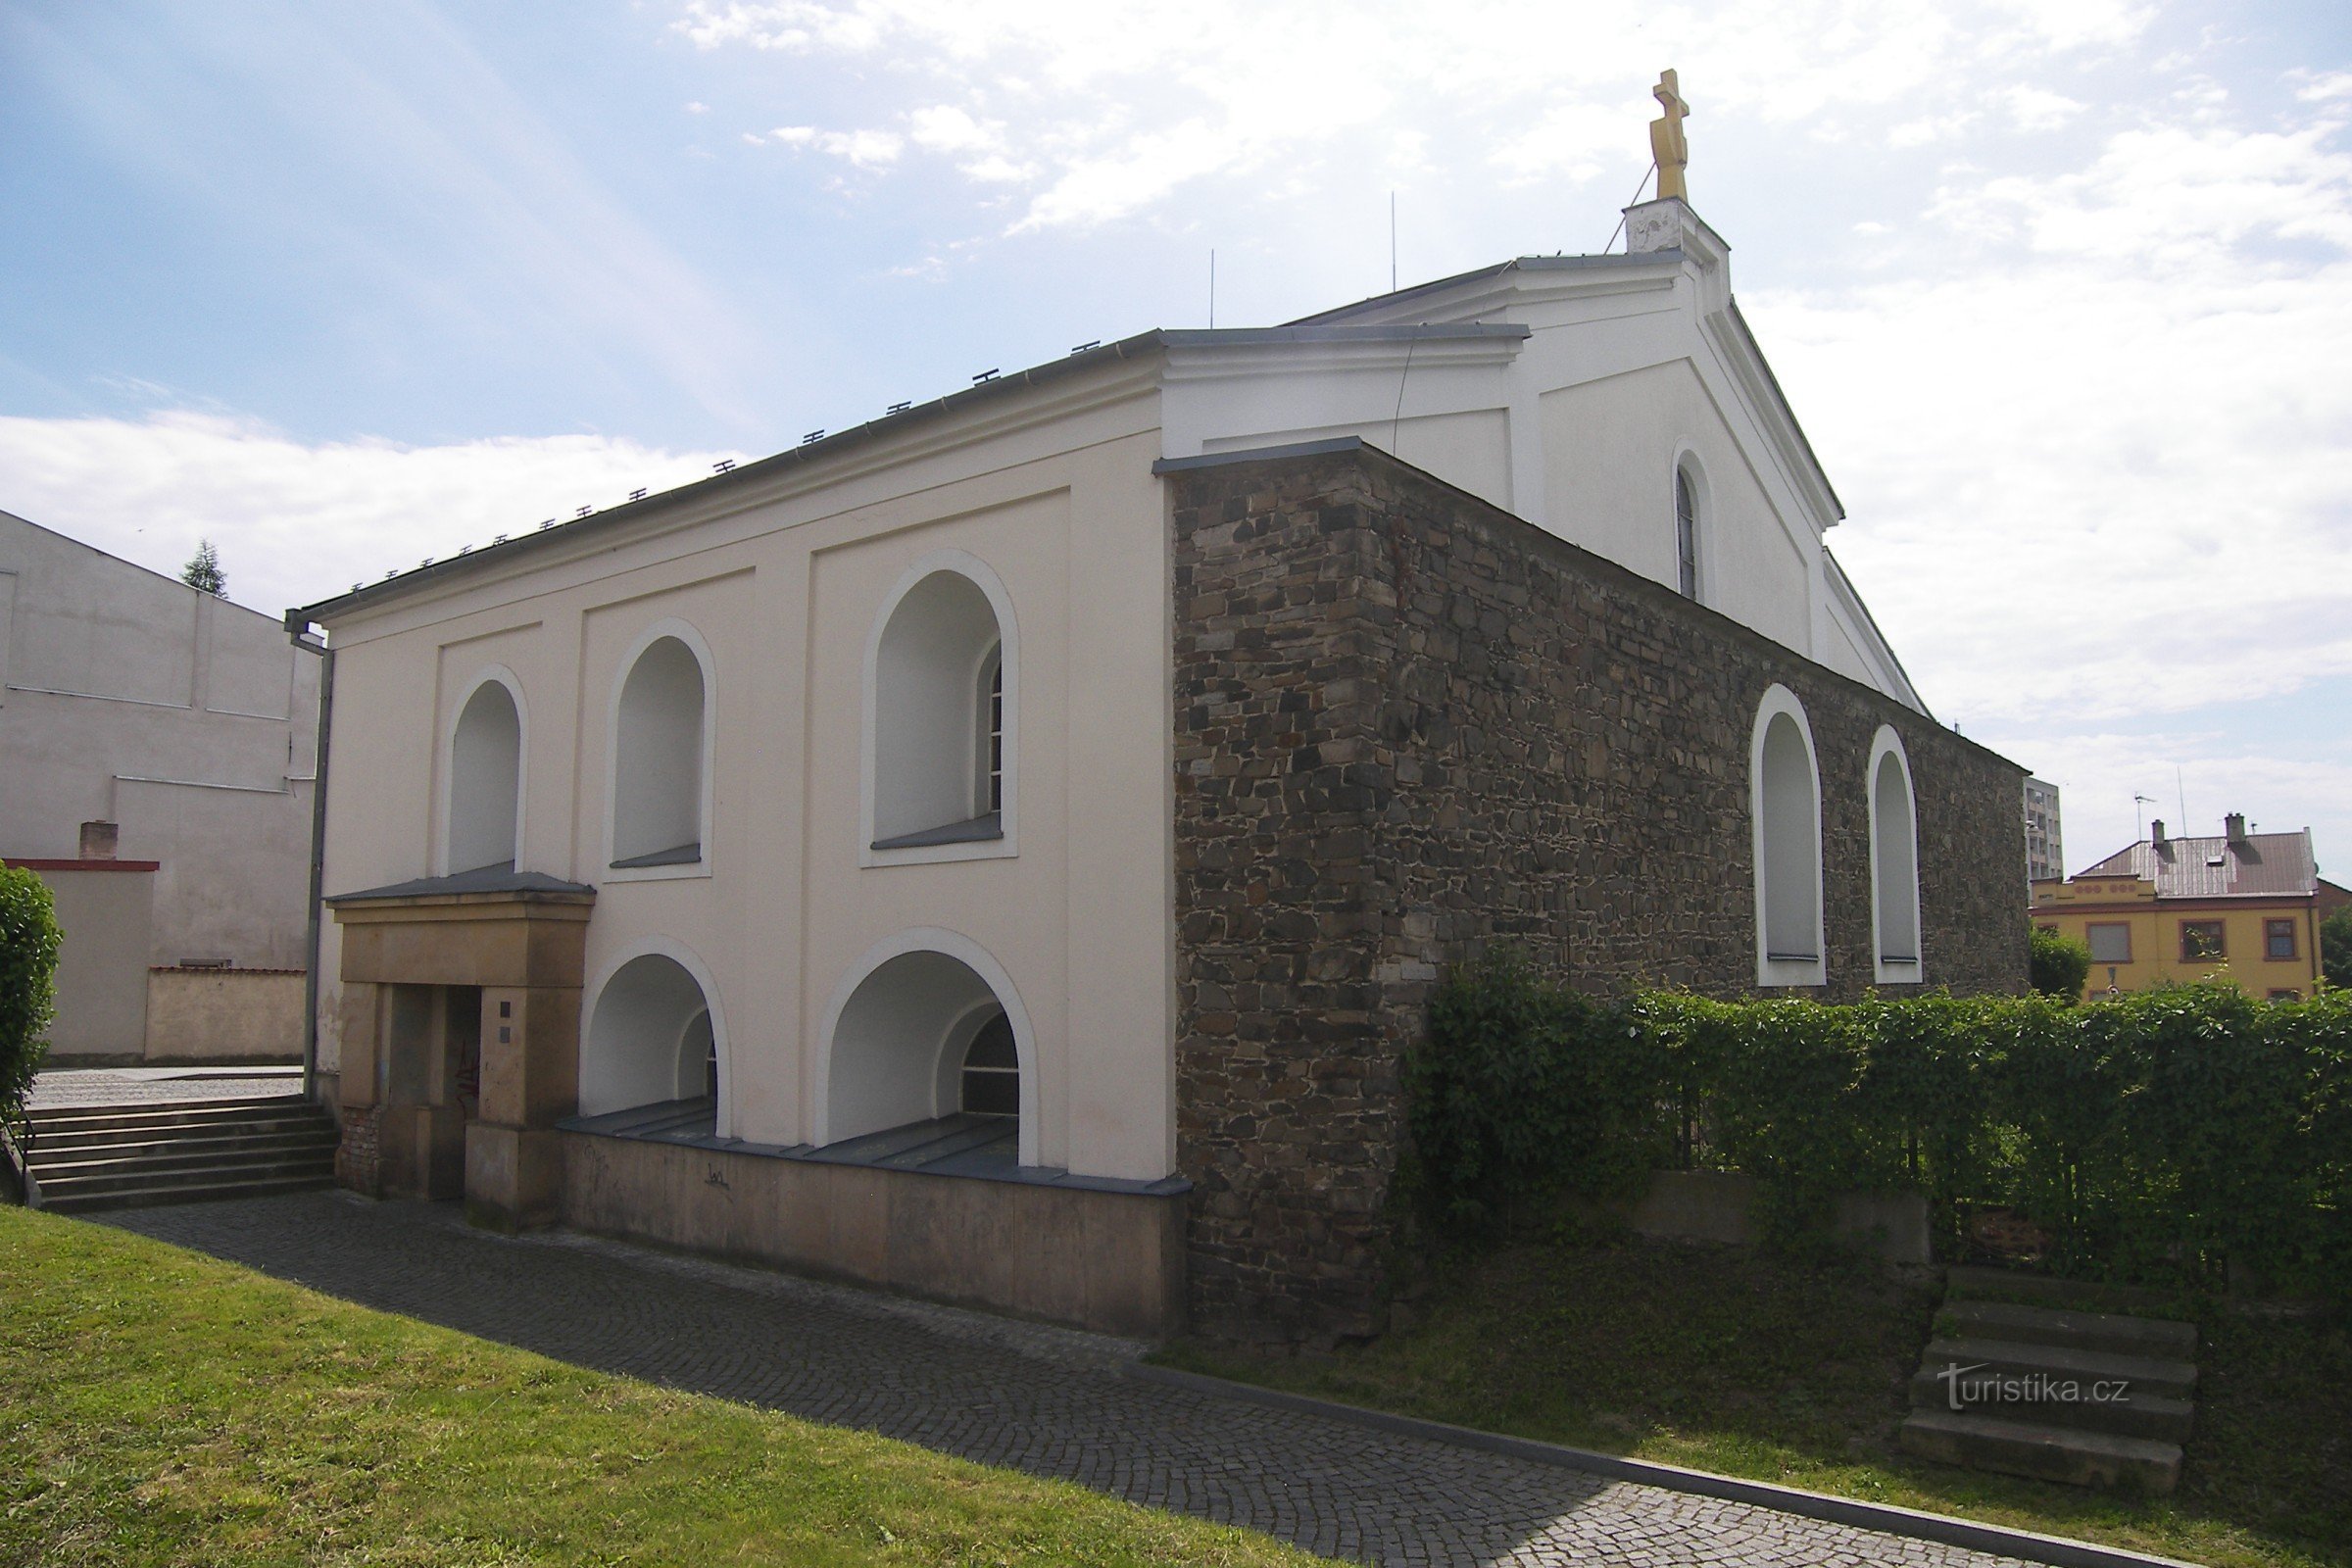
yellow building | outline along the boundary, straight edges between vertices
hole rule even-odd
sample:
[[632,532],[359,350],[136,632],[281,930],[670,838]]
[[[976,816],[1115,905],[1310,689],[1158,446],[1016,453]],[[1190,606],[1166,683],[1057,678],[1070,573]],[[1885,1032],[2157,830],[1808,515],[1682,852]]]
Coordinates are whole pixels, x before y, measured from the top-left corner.
[[2144,989],[2161,983],[2228,978],[2258,998],[2309,997],[2320,976],[2318,878],[2309,831],[2249,835],[2242,813],[2230,814],[2222,837],[2168,838],[2162,820],[2152,824],[2150,837],[2069,878],[2034,881],[2031,909],[2035,925],[2083,941],[2093,956],[2087,990],[2092,995]]

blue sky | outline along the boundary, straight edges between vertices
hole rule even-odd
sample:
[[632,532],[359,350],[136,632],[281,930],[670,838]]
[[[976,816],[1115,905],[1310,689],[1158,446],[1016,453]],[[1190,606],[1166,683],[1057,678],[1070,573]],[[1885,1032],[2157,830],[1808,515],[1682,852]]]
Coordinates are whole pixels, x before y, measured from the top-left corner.
[[1851,514],[1830,539],[1937,713],[2061,784],[2076,867],[2136,834],[2135,792],[2203,829],[2234,808],[2274,829],[2312,824],[2328,870],[2352,865],[2352,23],[2343,7],[2031,0],[1660,6],[885,0],[605,4],[14,4],[0,20],[0,506],[165,570],[213,536],[240,600],[272,612],[470,542],[673,482],[1093,339],[1206,320],[1211,248],[1221,324],[1276,321],[1387,287],[1391,191],[1404,282],[1529,252],[1599,250],[1646,165],[1647,84],[1671,63],[1691,102],[1692,203],[1734,244],[1734,285]]

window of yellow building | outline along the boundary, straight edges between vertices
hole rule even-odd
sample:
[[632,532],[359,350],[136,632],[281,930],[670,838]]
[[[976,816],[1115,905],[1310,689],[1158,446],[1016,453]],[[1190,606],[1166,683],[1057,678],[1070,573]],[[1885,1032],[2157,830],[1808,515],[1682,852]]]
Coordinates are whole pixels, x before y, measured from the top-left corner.
[[2182,920],[2180,924],[2180,958],[2185,962],[2226,956],[2225,923],[2218,920]]
[[2132,961],[2130,924],[2121,922],[2092,922],[2085,925],[2085,936],[2094,963],[2125,963]]
[[2272,960],[2292,960],[2298,957],[2296,932],[2296,922],[2290,918],[2276,918],[2264,920],[2266,957]]

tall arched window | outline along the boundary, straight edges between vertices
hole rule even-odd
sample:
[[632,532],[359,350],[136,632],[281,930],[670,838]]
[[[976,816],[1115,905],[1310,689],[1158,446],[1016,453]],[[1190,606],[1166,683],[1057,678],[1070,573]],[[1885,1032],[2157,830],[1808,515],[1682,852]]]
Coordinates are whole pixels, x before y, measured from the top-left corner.
[[1760,702],[1751,742],[1751,811],[1755,875],[1758,984],[1762,986],[1806,986],[1826,983],[1822,889],[1821,812],[1817,763],[1809,726],[1801,704],[1788,688],[1775,684]]
[[1924,975],[1915,799],[1905,752],[1892,726],[1882,726],[1874,740],[1868,772],[1875,977],[1880,984],[1919,983]]
[[963,552],[947,551],[918,561],[883,610],[869,650],[864,804],[869,864],[1012,854],[1017,779],[1018,663],[1008,603],[992,572]]
[[513,865],[517,858],[522,764],[522,721],[514,693],[502,672],[482,675],[461,708],[449,743],[443,869],[449,874]]
[[1678,465],[1675,475],[1676,533],[1679,593],[1694,600],[1699,596],[1698,567],[1698,505],[1696,490],[1689,466]]
[[628,665],[614,707],[611,865],[615,871],[694,865],[704,860],[708,698],[705,667],[697,650],[678,634],[652,635]]

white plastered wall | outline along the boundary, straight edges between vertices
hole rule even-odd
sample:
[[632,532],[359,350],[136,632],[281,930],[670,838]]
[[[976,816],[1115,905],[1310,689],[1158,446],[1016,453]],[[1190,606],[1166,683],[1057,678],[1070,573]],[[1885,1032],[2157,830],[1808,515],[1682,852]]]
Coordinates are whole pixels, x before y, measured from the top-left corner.
[[[1035,1047],[1035,1159],[1082,1174],[1153,1180],[1173,1170],[1170,596],[1154,401],[1137,376],[1023,426],[995,412],[809,478],[786,469],[766,489],[708,486],[648,526],[510,574],[485,573],[429,600],[394,604],[332,627],[339,658],[325,879],[329,895],[427,874],[438,842],[440,737],[484,665],[512,670],[528,703],[520,867],[599,886],[586,967],[597,976],[660,943],[693,957],[727,1021],[724,1127],[743,1139],[791,1146],[810,1139],[826,1006],[842,976],[877,944],[916,926],[950,929],[988,954],[1019,995]],[[1012,601],[1021,634],[1020,853],[1008,858],[915,864],[858,864],[861,671],[873,616],[909,562],[947,547],[986,560]],[[712,740],[707,867],[623,882],[604,868],[611,697],[619,662],[648,627],[673,617],[691,624],[710,648]],[[339,945],[331,920],[323,937],[322,1054],[334,1066]]]
[[1555,533],[1671,587],[1678,581],[1673,477],[1678,456],[1695,458],[1700,507],[1698,529],[1700,599],[1710,607],[1802,653],[1811,645],[1809,578],[1799,545],[1776,514],[1771,499],[1690,363],[1683,359],[1545,393],[1542,400],[1546,490]]

